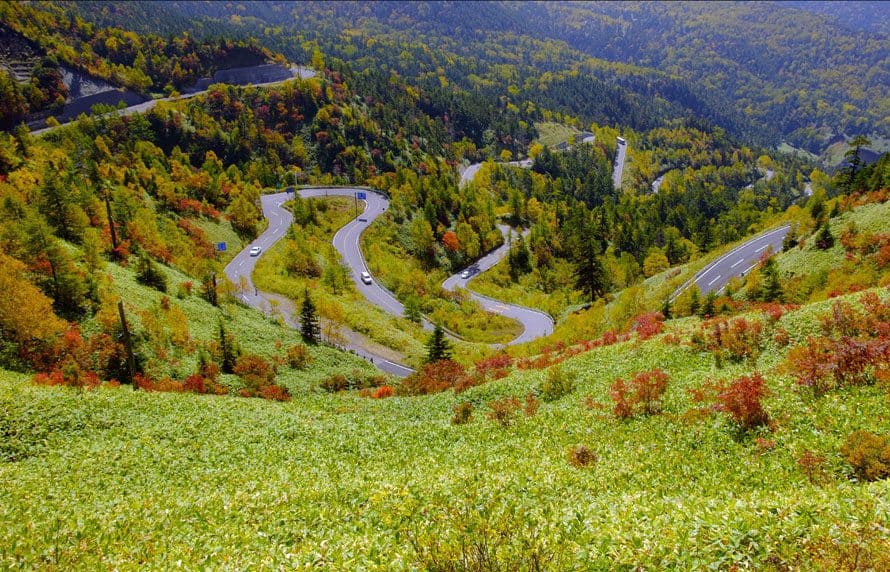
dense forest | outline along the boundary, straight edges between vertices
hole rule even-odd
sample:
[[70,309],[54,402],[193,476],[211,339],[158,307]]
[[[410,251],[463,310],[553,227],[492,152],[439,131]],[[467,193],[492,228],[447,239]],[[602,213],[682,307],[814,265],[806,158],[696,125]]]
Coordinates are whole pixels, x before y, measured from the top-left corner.
[[[371,37],[365,30],[345,36],[348,44],[364,44],[363,59],[342,60],[343,46],[306,41],[298,45],[322,76],[263,89],[215,85],[203,96],[161,105],[142,115],[86,118],[37,142],[18,132],[3,154],[9,248],[28,268],[51,258],[47,251],[29,253],[36,243],[51,246],[54,241],[25,239],[24,220],[42,221],[55,238],[81,245],[89,237],[90,249],[124,264],[132,256],[169,264],[203,282],[220,264],[198,222],[228,222],[240,236],[250,239],[263,227],[256,201],[261,191],[285,182],[369,184],[389,194],[393,207],[382,220],[382,236],[392,248],[391,259],[370,258],[379,276],[404,300],[431,314],[456,301],[438,289],[441,273],[458,270],[504,240],[496,227],[501,222],[529,232],[510,245],[507,280],[565,301],[593,301],[747,235],[802,198],[802,181],[812,178],[822,196],[837,194],[839,187],[799,158],[766,157],[677,102],[698,100],[694,107],[708,106],[681,81],[661,75],[663,83],[639,89],[652,73],[628,66],[618,81],[608,82],[597,75],[610,65],[586,57],[578,70],[560,71],[560,48],[539,62],[496,63],[509,55],[460,55],[428,49],[417,41],[394,57],[385,44],[400,37],[393,31]],[[90,41],[79,44],[86,54],[96,54],[86,69],[118,61],[122,69],[138,70],[155,48],[169,55],[153,81],[170,81],[161,70],[178,69],[182,58],[196,63],[190,74],[204,73],[236,52],[270,55],[253,43],[194,40],[187,33],[167,41],[118,28],[96,28],[78,17],[64,21],[62,8],[53,4],[48,14],[23,6],[29,17],[16,24],[22,34],[37,34],[34,22],[46,21],[52,31],[71,26]],[[98,286],[61,259],[62,279],[38,282],[63,318],[74,319],[102,306]],[[594,141],[559,150],[536,142],[538,121],[557,121],[593,130]],[[529,155],[535,159],[531,170],[486,163],[480,178],[463,189],[457,184],[460,164],[494,158],[505,160]],[[614,187],[611,176],[619,125],[631,142],[632,159],[623,191]],[[142,13],[139,4],[97,11],[106,19]],[[458,22],[454,5],[435,4],[436,22]],[[365,17],[390,17],[394,10],[421,10],[375,3]],[[502,47],[518,44],[547,50],[555,46],[526,38],[509,38]],[[360,8],[352,4],[327,6],[345,17]],[[131,35],[138,38],[123,56],[119,40]],[[404,274],[392,261],[409,259],[413,274]],[[476,17],[491,17],[502,6],[491,3]],[[68,45],[40,40],[60,55]],[[537,77],[535,67],[553,64],[553,71]],[[36,181],[39,194],[26,191],[26,181]],[[316,13],[319,25],[338,21]],[[664,175],[658,192],[650,191],[657,176]],[[43,218],[39,209],[51,203],[55,207]],[[78,193],[61,193],[64,185],[74,185]],[[416,298],[418,280],[426,294]]]
[[[520,108],[532,102],[595,122],[650,127],[652,120],[689,114],[708,120],[751,143],[775,145],[783,140],[818,153],[838,135],[869,134],[887,136],[887,29],[863,30],[843,26],[830,8],[801,10],[793,6],[764,3],[567,3],[515,3],[505,2],[461,3],[260,3],[247,8],[237,3],[179,3],[175,6],[210,30],[225,28],[234,34],[258,37],[267,45],[293,59],[306,61],[315,45],[358,69],[392,69],[415,80],[431,79],[501,96]],[[124,16],[147,32],[169,24],[176,10],[158,14],[139,4],[116,11],[79,6],[82,17],[118,23]],[[649,105],[638,105],[642,95]]]

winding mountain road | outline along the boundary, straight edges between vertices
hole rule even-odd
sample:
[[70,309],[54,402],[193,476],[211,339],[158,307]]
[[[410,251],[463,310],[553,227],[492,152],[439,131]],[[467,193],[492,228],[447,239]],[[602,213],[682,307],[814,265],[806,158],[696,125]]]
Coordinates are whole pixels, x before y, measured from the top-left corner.
[[619,138],[617,145],[615,162],[613,169],[613,185],[616,190],[620,189],[623,175],[623,172],[626,161],[627,144]]
[[[269,223],[267,230],[249,244],[231,260],[224,270],[227,277],[239,288],[238,298],[245,303],[266,313],[271,313],[276,306],[281,311],[289,325],[297,327],[295,305],[289,298],[276,294],[258,290],[252,281],[251,276],[260,257],[287,233],[293,219],[292,213],[282,206],[294,193],[282,192],[261,197],[262,210]],[[365,211],[339,230],[333,241],[336,248],[352,270],[352,278],[361,292],[370,300],[387,311],[399,315],[403,315],[403,307],[390,293],[373,282],[370,286],[361,282],[359,274],[367,269],[358,246],[358,240],[364,227],[386,209],[388,202],[382,195],[361,189],[323,188],[302,189],[299,194],[304,198],[334,195],[354,197],[356,192],[366,192]],[[353,331],[344,332],[347,341],[346,348],[375,364],[381,370],[403,377],[411,373],[412,369],[369,349]],[[249,250],[256,246],[263,248],[259,256],[250,256]]]
[[[333,245],[351,271],[350,275],[358,291],[368,300],[390,314],[404,317],[404,307],[391,292],[374,281],[366,285],[361,279],[361,272],[370,272],[360,248],[361,233],[388,208],[389,202],[385,196],[369,189],[328,187],[303,189],[298,192],[302,198],[329,196],[362,197],[363,212],[338,230],[333,239]],[[287,323],[297,328],[294,318],[296,308],[292,301],[283,296],[258,290],[252,281],[251,276],[260,257],[286,234],[292,222],[292,214],[282,205],[294,195],[291,191],[261,196],[262,211],[269,223],[267,229],[233,258],[225,269],[225,274],[239,289],[238,299],[268,314],[276,308],[282,312]],[[481,304],[485,310],[515,319],[524,325],[523,333],[507,345],[523,343],[551,333],[554,327],[553,320],[546,313],[500,301],[469,291],[472,298]],[[412,369],[368,349],[360,336],[348,330],[346,348],[371,361],[384,371],[401,376],[409,375]],[[509,251],[506,243],[488,254],[472,265],[477,269],[474,275],[489,269],[505,257]],[[445,280],[442,287],[452,292],[460,287],[466,288],[466,281],[459,272]],[[262,249],[259,256],[250,256],[250,249],[257,246]],[[498,227],[506,236],[510,228]],[[432,325],[424,319],[424,327],[431,329]]]
[[[626,142],[618,141],[617,146],[615,161],[613,168],[613,184],[616,190],[620,188],[624,169],[626,161],[626,156],[627,146]],[[476,163],[463,168],[460,173],[460,185],[462,186],[467,184],[474,179],[482,163]],[[526,159],[519,161],[513,161],[507,162],[504,164],[525,168],[531,168],[533,165],[533,159]],[[582,143],[593,143],[595,139],[592,136],[583,138]]]
[[[467,289],[472,299],[478,302],[486,311],[502,315],[513,319],[523,324],[524,330],[521,335],[510,341],[507,345],[524,343],[552,333],[554,328],[554,321],[549,315],[541,311],[505,302],[479,294],[468,288],[468,282],[474,277],[490,269],[506,257],[509,252],[509,243],[505,240],[504,244],[479,259],[471,266],[472,272],[467,278],[463,278],[463,271],[452,275],[443,282],[442,287],[448,291],[455,291],[459,288]],[[499,229],[506,238],[512,230],[508,227],[499,224]]]
[[[156,99],[150,99],[144,102],[118,110],[113,111],[106,115],[117,115],[124,116],[139,113],[147,112],[156,106],[158,102],[178,101],[193,98],[207,93],[207,89],[196,92],[169,97]],[[265,87],[277,85],[297,78],[306,79],[313,77],[317,74],[313,69],[301,66],[292,66],[291,70],[294,75],[290,78],[278,81],[264,83],[252,84],[255,87]],[[31,131],[32,136],[40,137],[68,124],[68,122],[59,125],[47,127]]]

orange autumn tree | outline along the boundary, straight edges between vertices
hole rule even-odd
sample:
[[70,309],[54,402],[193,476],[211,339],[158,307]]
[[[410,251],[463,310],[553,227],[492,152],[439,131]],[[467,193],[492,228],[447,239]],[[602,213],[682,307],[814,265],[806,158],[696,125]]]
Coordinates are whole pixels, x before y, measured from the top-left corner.
[[456,252],[460,250],[460,242],[457,236],[454,231],[449,230],[443,234],[442,238],[442,242],[445,248],[450,252]]

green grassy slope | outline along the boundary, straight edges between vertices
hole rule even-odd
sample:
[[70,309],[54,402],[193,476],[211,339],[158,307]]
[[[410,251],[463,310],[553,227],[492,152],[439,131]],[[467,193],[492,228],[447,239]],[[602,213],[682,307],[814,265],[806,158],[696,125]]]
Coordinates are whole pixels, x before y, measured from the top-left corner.
[[[799,391],[790,378],[776,371],[784,353],[770,342],[756,362],[717,369],[712,356],[666,342],[663,334],[645,342],[627,342],[594,350],[566,361],[563,367],[580,375],[574,392],[505,428],[484,417],[485,403],[500,396],[522,396],[538,388],[546,372],[520,371],[457,396],[449,392],[422,398],[362,399],[353,394],[298,394],[291,403],[191,395],[135,393],[127,388],[89,392],[31,386],[22,375],[0,374],[0,420],[3,452],[22,451],[20,461],[0,463],[0,562],[4,567],[25,564],[53,568],[304,568],[394,570],[459,563],[459,546],[471,540],[486,545],[507,569],[523,569],[536,554],[553,570],[627,567],[696,569],[712,563],[718,566],[836,568],[857,545],[872,564],[888,546],[880,527],[888,525],[890,482],[855,484],[837,452],[840,442],[855,428],[890,433],[890,410],[885,389],[871,386],[835,391],[817,400]],[[693,406],[687,391],[709,378],[728,379],[755,369],[763,371],[773,394],[765,403],[776,428],[740,437],[723,417],[684,415]],[[608,387],[615,378],[661,366],[671,376],[661,415],[619,422],[605,410],[584,406],[585,397],[609,404]],[[779,322],[796,344],[818,330],[816,317],[830,308],[824,301],[783,316]],[[827,457],[823,475],[811,483],[795,462],[807,448]],[[578,470],[566,461],[566,450],[575,443],[590,446],[600,458],[593,466]],[[461,401],[471,401],[478,407],[469,425],[451,426],[452,406]],[[695,318],[668,322],[668,329],[687,334],[698,322]]]
[[855,286],[866,287],[880,283],[881,277],[886,275],[887,271],[858,259],[847,260],[845,256],[846,250],[840,239],[845,229],[855,228],[858,234],[875,234],[886,233],[890,227],[890,202],[861,205],[830,220],[830,228],[835,240],[834,246],[826,250],[821,250],[815,247],[816,238],[815,234],[802,242],[799,246],[778,254],[776,258],[779,270],[786,285],[793,285],[790,294],[796,303],[812,298],[824,298],[832,288],[846,291]]
[[572,137],[581,132],[577,129],[560,123],[552,122],[536,122],[535,127],[538,132],[538,136],[536,142],[546,146],[553,147],[563,142],[567,141]]

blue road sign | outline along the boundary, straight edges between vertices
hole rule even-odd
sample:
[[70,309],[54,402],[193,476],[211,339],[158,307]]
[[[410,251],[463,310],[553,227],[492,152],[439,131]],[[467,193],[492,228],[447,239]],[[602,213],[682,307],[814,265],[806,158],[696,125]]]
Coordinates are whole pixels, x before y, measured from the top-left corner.
[[218,242],[217,245],[217,250],[221,252],[226,251],[227,247],[226,242]]
[[286,192],[289,194],[294,194],[295,190],[294,187],[288,187],[287,189],[286,187]]
[[366,193],[364,192],[357,192],[356,194],[356,198],[362,200],[366,199],[367,197]]

